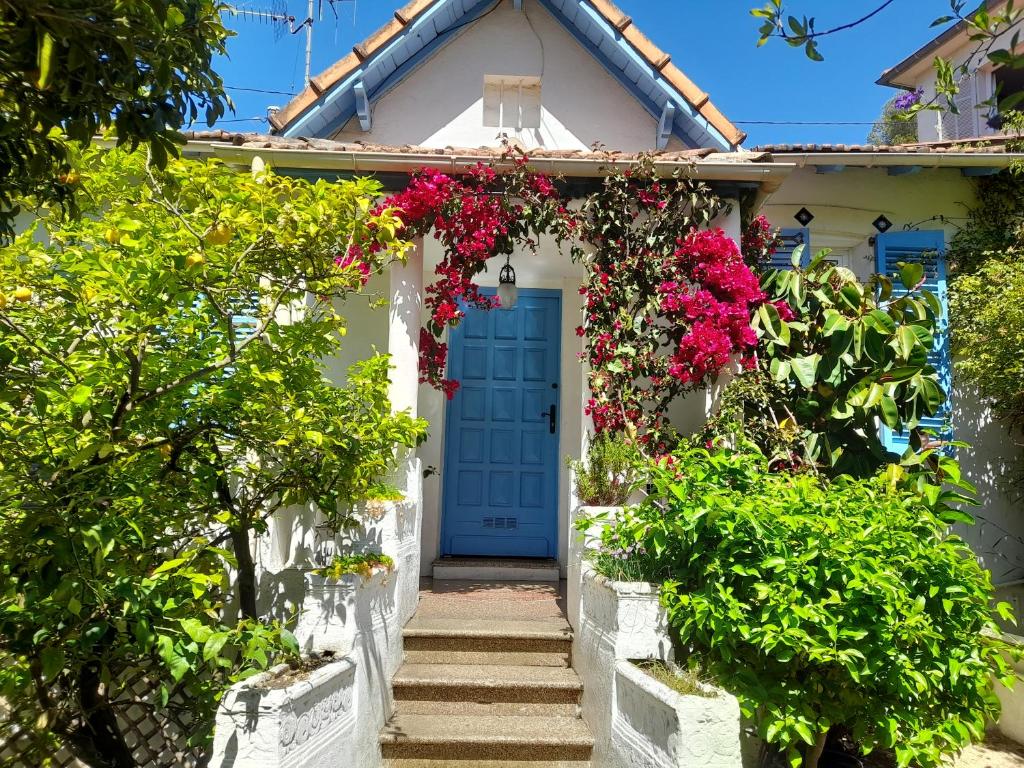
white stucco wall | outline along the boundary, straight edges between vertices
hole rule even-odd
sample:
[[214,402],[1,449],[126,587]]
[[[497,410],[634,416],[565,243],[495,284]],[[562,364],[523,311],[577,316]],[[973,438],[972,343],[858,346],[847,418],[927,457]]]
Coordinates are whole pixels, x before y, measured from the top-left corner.
[[375,301],[388,299],[388,275],[373,277],[360,295],[351,296],[345,301],[335,301],[335,309],[347,319],[347,334],[342,340],[342,345],[337,355],[325,359],[326,374],[331,381],[341,385],[346,381],[348,365],[369,358],[375,353],[388,353],[388,306],[375,306]]
[[[833,247],[833,256],[863,279],[875,271],[872,221],[882,212],[893,222],[893,232],[909,224],[924,229],[945,229],[947,240],[954,234],[956,226],[925,220],[940,213],[955,220],[964,216],[974,197],[973,184],[955,169],[925,169],[915,175],[888,176],[885,169],[849,168],[838,174],[817,174],[813,167],[796,170],[763,209],[775,226],[797,226],[792,216],[804,205],[816,216],[809,226],[812,252]],[[977,525],[958,528],[999,586],[1024,580],[1024,529],[1018,492],[1013,491],[1012,482],[1021,460],[1021,451],[1002,424],[994,421],[991,414],[972,391],[956,388],[954,375],[953,426],[955,436],[972,444],[958,453],[965,477],[977,486],[980,507],[971,511],[978,519]]]
[[[589,149],[595,141],[626,152],[655,148],[656,120],[569,35],[554,17],[534,0],[524,0],[522,12],[514,10],[511,0],[505,0],[498,8],[464,29],[448,44],[372,104],[372,130],[363,133],[356,117],[349,121],[333,138],[346,141],[367,141],[393,145],[413,144],[434,147],[499,146],[502,131],[522,142],[528,148]],[[485,75],[540,77],[541,81],[541,127],[517,131],[484,126],[483,93]]]

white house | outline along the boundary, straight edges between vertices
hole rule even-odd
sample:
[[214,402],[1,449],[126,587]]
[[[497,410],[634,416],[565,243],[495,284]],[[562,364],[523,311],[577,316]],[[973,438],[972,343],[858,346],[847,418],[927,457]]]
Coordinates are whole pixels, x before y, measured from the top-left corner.
[[[936,78],[934,60],[939,56],[957,67],[967,65],[968,73],[958,79],[959,92],[955,98],[957,112],[924,110],[917,114],[918,137],[921,142],[960,140],[1001,135],[1001,124],[991,119],[998,113],[998,102],[1024,90],[1024,70],[995,64],[987,59],[977,40],[972,40],[968,27],[963,21],[952,26],[882,74],[877,82],[881,85],[912,91],[920,90],[923,102],[928,102],[935,98]],[[1013,44],[1013,30],[1008,29],[995,39],[995,49],[1010,48]],[[984,4],[990,13],[1002,12],[1007,6],[1006,0],[989,0]],[[938,102],[944,106],[944,99]]]
[[[394,19],[321,74],[294,100],[272,116],[273,136],[200,131],[190,136],[187,152],[247,167],[258,161],[290,175],[335,178],[372,174],[394,191],[404,187],[412,170],[430,166],[452,173],[498,159],[505,136],[523,146],[535,168],[585,183],[601,177],[608,165],[629,163],[640,152],[652,152],[666,174],[678,168],[708,182],[734,206],[717,224],[739,242],[742,215],[762,211],[781,229],[790,248],[802,242],[814,250],[825,248],[861,277],[939,248],[928,272],[936,290],[945,293],[943,245],[973,196],[972,178],[1005,169],[1015,157],[999,146],[963,146],[948,140],[880,150],[863,146],[782,145],[743,149],[745,137],[678,66],[607,0],[415,0],[395,12]],[[331,362],[336,375],[374,349],[391,353],[395,368],[391,389],[392,405],[429,419],[432,435],[407,467],[405,523],[381,523],[402,546],[395,603],[373,632],[375,648],[389,646],[366,685],[386,685],[402,658],[394,633],[415,611],[416,576],[462,572],[480,579],[498,576],[564,578],[569,564],[570,517],[576,504],[564,458],[580,456],[588,431],[586,378],[577,357],[582,269],[552,242],[542,242],[537,254],[513,254],[520,298],[514,309],[472,313],[450,336],[452,374],[464,383],[452,401],[417,380],[423,290],[441,256],[440,245],[426,237],[407,261],[367,287],[391,301],[387,313],[351,301],[344,309],[352,328],[343,357]],[[978,525],[963,532],[1009,597],[1024,576],[1024,525],[1005,481],[1020,452],[976,396],[954,388],[947,420],[956,434],[975,446],[961,455],[966,476],[977,484],[982,502]],[[260,549],[266,584],[303,562],[315,546],[315,520],[300,516],[276,521],[271,544]],[[912,88],[927,81],[932,49],[914,55],[885,75],[889,84]],[[715,391],[690,396],[674,406],[673,422],[682,429],[697,427],[714,406]],[[934,358],[949,381],[951,374],[947,346]],[[937,46],[959,45],[956,31],[940,37]],[[482,285],[496,287],[497,268],[482,275]],[[949,137],[921,123],[922,137]],[[388,715],[378,700],[373,709],[378,719]]]

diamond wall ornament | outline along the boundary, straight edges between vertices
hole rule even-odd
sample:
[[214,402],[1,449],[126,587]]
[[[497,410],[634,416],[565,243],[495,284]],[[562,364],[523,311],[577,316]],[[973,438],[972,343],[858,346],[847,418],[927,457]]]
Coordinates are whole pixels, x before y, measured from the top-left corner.
[[815,217],[806,207],[802,207],[793,217],[803,226],[806,227]]
[[880,233],[884,233],[892,227],[892,222],[883,214],[877,217],[872,223],[875,229]]

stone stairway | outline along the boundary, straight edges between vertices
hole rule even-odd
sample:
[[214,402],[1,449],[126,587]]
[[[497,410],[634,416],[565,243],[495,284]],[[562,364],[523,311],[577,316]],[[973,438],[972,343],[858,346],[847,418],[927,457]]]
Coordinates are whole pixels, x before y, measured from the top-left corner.
[[416,614],[404,630],[405,662],[393,679],[395,712],[382,731],[380,741],[386,767],[397,768],[587,768],[593,741],[589,730],[578,714],[582,684],[571,666],[572,631],[565,618],[557,583],[480,583],[426,580]]

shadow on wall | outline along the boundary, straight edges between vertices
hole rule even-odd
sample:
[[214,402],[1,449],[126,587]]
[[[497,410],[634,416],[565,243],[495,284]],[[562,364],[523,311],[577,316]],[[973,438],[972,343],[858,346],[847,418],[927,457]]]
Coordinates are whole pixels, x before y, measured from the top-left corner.
[[970,443],[970,448],[960,448],[958,454],[964,477],[976,486],[979,506],[968,510],[977,519],[974,526],[957,526],[956,530],[970,545],[984,567],[989,570],[996,585],[1007,585],[1024,580],[1024,502],[1022,498],[1024,471],[1024,440],[1019,432],[1011,433],[1005,424],[995,419],[974,388],[962,388],[955,393],[952,421],[955,437]]

